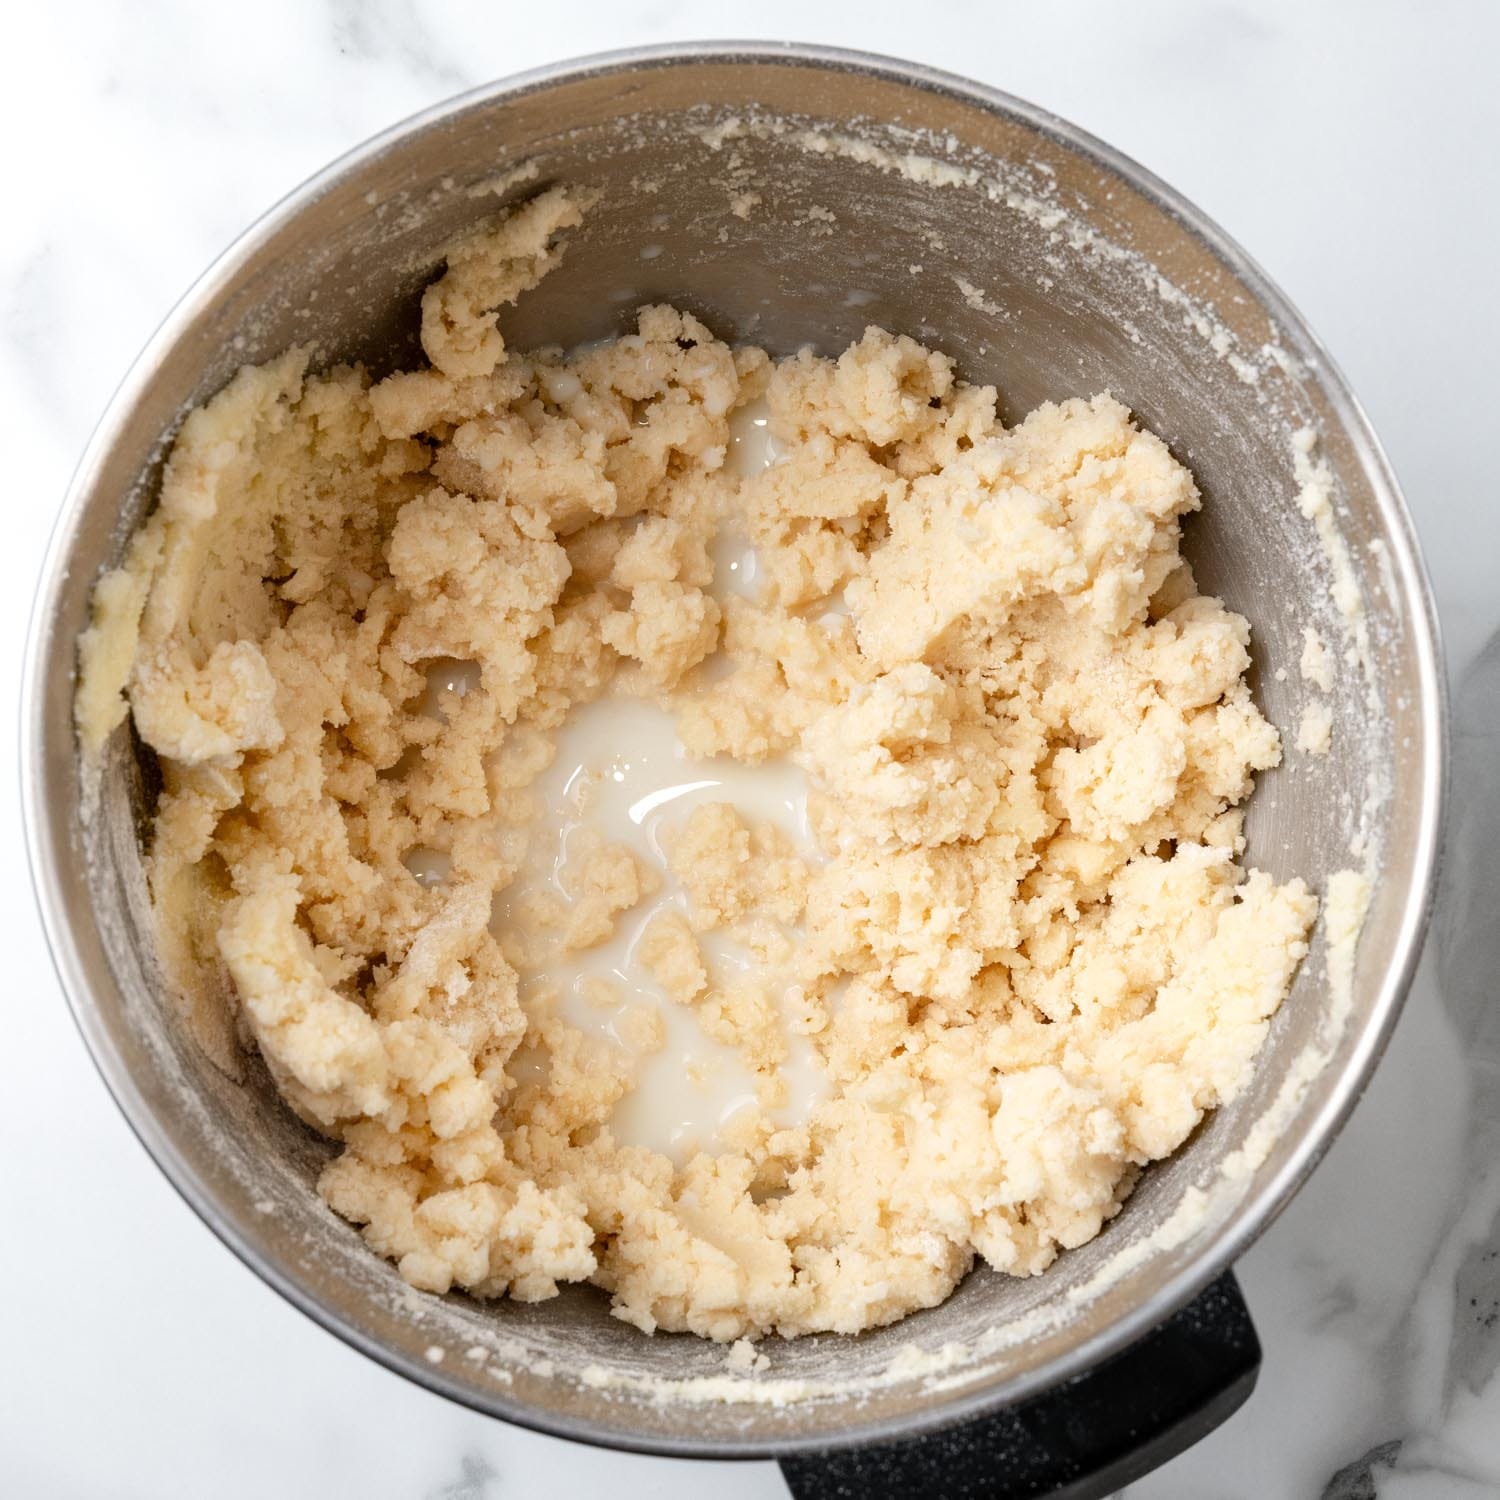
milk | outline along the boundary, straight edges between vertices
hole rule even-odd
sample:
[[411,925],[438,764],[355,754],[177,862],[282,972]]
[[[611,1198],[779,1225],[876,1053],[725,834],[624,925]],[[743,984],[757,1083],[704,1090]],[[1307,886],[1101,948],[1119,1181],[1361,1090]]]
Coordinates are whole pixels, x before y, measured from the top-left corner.
[[[751,824],[768,821],[779,827],[811,863],[819,859],[807,825],[805,778],[789,760],[749,767],[724,757],[703,760],[687,756],[668,712],[640,700],[610,696],[575,710],[555,738],[555,758],[526,791],[534,807],[522,870],[496,898],[494,928],[500,934],[538,893],[566,903],[568,869],[587,828],[626,848],[661,881],[655,893],[618,917],[610,940],[582,952],[563,952],[555,938],[522,973],[522,1006],[554,1005],[563,1019],[626,1058],[636,1084],[615,1109],[610,1125],[621,1142],[653,1148],[682,1163],[695,1149],[717,1150],[723,1128],[737,1113],[758,1106],[753,1078],[736,1050],[705,1036],[692,1007],[669,998],[637,955],[641,936],[653,917],[669,907],[688,913],[688,896],[667,867],[663,835],[705,803],[728,802]],[[826,1091],[827,1079],[810,1042],[787,1029],[788,1058],[781,1070],[786,1099],[768,1115],[779,1127],[801,1123]],[[739,973],[753,974],[778,987],[784,1015],[799,997],[790,978],[763,974],[758,958],[724,933],[698,935],[710,988],[722,987]],[[726,469],[746,478],[778,460],[763,399],[734,414]],[[757,559],[746,535],[726,525],[713,544],[715,595],[754,598],[758,588]],[[642,1054],[631,1043],[630,1013],[647,1006],[662,1019],[666,1044],[658,1051]],[[433,712],[443,688],[462,694],[478,685],[461,663],[443,662],[428,674]],[[425,884],[443,879],[442,857],[416,850],[406,862]],[[530,1052],[512,1061],[511,1075],[541,1081],[546,1057]]]
[[[762,397],[738,409],[730,418],[731,439],[725,460],[725,472],[740,478],[750,478],[779,461],[783,454],[782,444],[769,432],[769,404]],[[730,594],[755,599],[760,585],[756,554],[746,535],[731,523],[722,526],[709,550],[715,571],[711,592],[722,605]],[[842,592],[821,601],[812,617],[818,624],[831,625],[850,612]]]
[[777,462],[782,455],[781,446],[771,434],[769,427],[769,405],[763,396],[740,407],[730,417],[731,439],[725,461],[725,472],[738,478],[750,478]]
[[[769,433],[769,408],[763,397],[738,409],[730,418],[731,438],[725,458],[724,472],[738,478],[749,478],[763,471],[781,457],[780,445]],[[714,566],[714,579],[710,590],[721,604],[731,595],[753,599],[758,592],[759,580],[756,554],[747,536],[732,523],[724,523],[710,546],[710,557]]]
[[[637,1085],[617,1106],[612,1124],[618,1140],[653,1148],[681,1162],[696,1148],[714,1150],[724,1123],[756,1102],[753,1078],[736,1051],[704,1035],[692,1007],[669,998],[637,955],[641,934],[656,914],[666,908],[689,912],[687,895],[667,865],[663,834],[705,803],[730,802],[749,823],[771,821],[816,860],[807,824],[805,779],[790,761],[747,767],[727,758],[695,759],[682,750],[670,715],[651,703],[608,697],[575,710],[557,736],[555,760],[528,789],[536,811],[528,826],[527,862],[515,881],[497,896],[495,926],[501,932],[539,891],[565,902],[570,851],[586,827],[629,849],[662,882],[657,892],[617,918],[613,937],[582,952],[561,952],[558,942],[523,974],[522,1004],[554,1003],[563,1019],[621,1053],[631,1064]],[[822,1070],[807,1039],[787,1032],[786,1102],[769,1117],[783,1127],[805,1119],[824,1088]],[[717,932],[699,936],[710,988],[722,986],[739,971],[759,972],[758,960],[730,937]],[[662,1016],[667,1040],[660,1051],[641,1055],[632,1048],[624,1021],[633,1007],[648,1006]],[[596,980],[605,980],[617,998],[601,1005]],[[797,999],[789,980],[782,985],[783,1009]]]
[[442,705],[444,695],[450,692],[461,698],[470,692],[479,690],[481,674],[478,662],[445,657],[430,659],[425,665],[426,685],[417,702],[417,711],[430,717],[445,718]]

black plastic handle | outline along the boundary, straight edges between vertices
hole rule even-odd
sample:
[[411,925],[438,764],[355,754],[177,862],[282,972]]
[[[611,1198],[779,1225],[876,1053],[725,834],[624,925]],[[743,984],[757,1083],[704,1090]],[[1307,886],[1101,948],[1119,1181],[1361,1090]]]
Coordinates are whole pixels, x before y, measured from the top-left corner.
[[1188,1305],[1130,1347],[1090,1371],[1016,1406],[922,1437],[889,1445],[784,1458],[779,1466],[795,1500],[914,1500],[926,1496],[967,1500],[1100,1500],[1179,1454],[1227,1419],[1251,1395],[1260,1366],[1260,1344],[1233,1273],[1226,1272]]

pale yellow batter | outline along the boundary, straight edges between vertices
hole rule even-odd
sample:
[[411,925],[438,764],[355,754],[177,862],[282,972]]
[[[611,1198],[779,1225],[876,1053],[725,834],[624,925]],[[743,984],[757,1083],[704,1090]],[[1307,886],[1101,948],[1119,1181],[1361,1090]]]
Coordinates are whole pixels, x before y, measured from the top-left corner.
[[[250,1037],[297,1113],[343,1144],[320,1189],[416,1287],[539,1300],[570,1279],[597,1282],[626,1321],[720,1338],[866,1328],[942,1300],[979,1255],[1001,1271],[1033,1275],[1116,1213],[1144,1164],[1176,1150],[1203,1114],[1240,1088],[1305,947],[1316,904],[1303,886],[1240,868],[1240,804],[1281,747],[1246,690],[1248,624],[1198,592],[1178,552],[1178,518],[1200,503],[1190,475],[1109,396],[1045,406],[1008,431],[996,419],[994,389],[963,385],[944,356],[875,328],[836,360],[730,348],[671,307],[643,308],[637,333],[572,357],[506,351],[494,313],[545,274],[581,209],[555,189],[456,244],[422,306],[427,368],[374,382],[359,368],[311,374],[303,351],[240,374],[182,427],[154,514],[98,589],[77,704],[81,738],[91,753],[130,711],[166,778],[148,864],[167,969],[185,989],[227,971]],[[557,895],[521,894],[537,782],[571,709],[610,693],[668,708],[689,751],[754,764],[791,756],[808,771],[815,851],[719,802],[663,826],[665,872],[601,835],[572,844]],[[742,1060],[756,1087],[719,1146],[681,1160],[616,1139],[614,1112],[665,1031],[661,1015],[626,1016],[618,1047],[569,1024],[539,976],[607,939],[670,876],[689,902],[652,914],[638,949],[662,991]],[[782,459],[745,479],[725,463],[733,413],[764,397]],[[726,524],[753,542],[762,577],[754,599],[714,593],[713,543]],[[788,1027],[815,1050],[824,1084],[804,1122],[784,1124]],[[726,935],[760,956],[763,972],[716,984],[703,945]],[[431,683],[454,664],[475,676],[467,691]]]

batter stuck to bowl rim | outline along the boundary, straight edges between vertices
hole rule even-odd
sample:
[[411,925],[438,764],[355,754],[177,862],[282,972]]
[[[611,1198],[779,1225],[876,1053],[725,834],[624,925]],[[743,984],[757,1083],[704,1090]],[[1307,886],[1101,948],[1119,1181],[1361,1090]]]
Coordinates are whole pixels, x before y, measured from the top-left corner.
[[[298,1114],[343,1146],[321,1175],[321,1194],[418,1288],[542,1300],[573,1279],[603,1286],[625,1321],[716,1338],[866,1329],[943,1300],[976,1260],[1025,1276],[1100,1232],[1139,1176],[1241,1086],[1306,946],[1316,904],[1304,885],[1241,867],[1241,804],[1281,746],[1246,689],[1248,622],[1197,590],[1179,551],[1179,518],[1200,503],[1191,475],[1109,395],[1045,406],[1007,430],[992,388],[964,384],[946,357],[874,327],[836,360],[728,347],[691,315],[651,305],[630,336],[572,353],[507,351],[495,315],[553,266],[583,204],[559,187],[456,241],[421,307],[427,367],[374,381],[357,367],[312,373],[305,349],[240,373],[181,427],[155,510],[96,593],[76,705],[81,741],[92,754],[128,713],[163,769],[147,864],[165,972],[184,991],[226,975],[241,1028]],[[669,1087],[715,1100],[697,1132],[651,1120],[650,1101]],[[639,786],[625,735],[654,726],[670,764]],[[751,452],[754,432],[770,434],[774,463]]]

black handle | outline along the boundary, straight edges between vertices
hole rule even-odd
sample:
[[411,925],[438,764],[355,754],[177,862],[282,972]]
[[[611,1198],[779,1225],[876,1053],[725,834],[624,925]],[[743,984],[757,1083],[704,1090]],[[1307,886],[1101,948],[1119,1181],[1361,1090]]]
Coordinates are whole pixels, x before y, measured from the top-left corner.
[[926,1496],[969,1500],[1101,1500],[1188,1448],[1229,1417],[1252,1392],[1260,1364],[1260,1345],[1235,1277],[1227,1271],[1187,1306],[1125,1350],[1090,1371],[1016,1406],[916,1439],[882,1446],[784,1458],[779,1466],[795,1500],[914,1500]]

